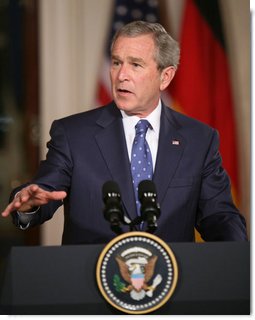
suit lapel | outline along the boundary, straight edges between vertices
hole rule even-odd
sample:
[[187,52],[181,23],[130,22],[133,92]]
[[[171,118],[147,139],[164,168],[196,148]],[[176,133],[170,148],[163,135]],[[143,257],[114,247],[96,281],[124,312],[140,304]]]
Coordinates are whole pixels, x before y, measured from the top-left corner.
[[96,140],[113,180],[119,185],[123,204],[126,210],[126,214],[129,218],[134,219],[136,215],[136,210],[130,166],[130,163],[127,150],[121,114],[114,104],[111,108],[106,107],[97,123],[103,129],[95,136]]
[[175,121],[173,117],[171,109],[163,105],[162,106],[161,121],[159,141],[155,171],[154,175],[153,180],[156,186],[158,197],[158,201],[162,202],[165,195],[168,187],[174,175],[182,156],[185,146],[185,141],[182,135],[178,132],[179,126]]
[[[136,216],[136,210],[130,166],[124,133],[121,114],[113,103],[110,107],[105,107],[97,123],[102,129],[95,136],[98,146],[109,170],[112,180],[118,183],[121,192],[122,200],[127,216],[133,220]],[[170,109],[162,104],[161,120],[159,142],[155,170],[153,180],[156,186],[159,202],[162,202],[168,187],[182,157],[185,146],[185,139],[179,132],[179,127],[174,118]]]

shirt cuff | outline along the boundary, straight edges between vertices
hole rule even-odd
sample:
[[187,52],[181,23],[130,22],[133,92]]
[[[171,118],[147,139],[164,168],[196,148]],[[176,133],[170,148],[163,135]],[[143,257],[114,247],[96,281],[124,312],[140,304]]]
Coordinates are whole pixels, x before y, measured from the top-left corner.
[[37,207],[36,210],[35,210],[31,212],[21,212],[17,211],[19,223],[19,228],[23,230],[25,230],[29,227],[30,223],[33,218],[34,214],[41,208],[39,207]]

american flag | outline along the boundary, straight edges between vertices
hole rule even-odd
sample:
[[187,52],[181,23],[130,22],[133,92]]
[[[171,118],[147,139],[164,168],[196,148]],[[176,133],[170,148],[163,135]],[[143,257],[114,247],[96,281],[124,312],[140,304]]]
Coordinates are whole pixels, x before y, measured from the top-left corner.
[[110,47],[112,39],[115,33],[119,28],[128,23],[132,21],[138,20],[142,20],[150,22],[159,22],[159,9],[157,0],[115,0],[114,5],[114,9],[112,22],[108,40],[101,73],[98,86],[97,95],[97,105],[104,105],[108,103],[112,100],[111,94],[109,73],[110,63]]

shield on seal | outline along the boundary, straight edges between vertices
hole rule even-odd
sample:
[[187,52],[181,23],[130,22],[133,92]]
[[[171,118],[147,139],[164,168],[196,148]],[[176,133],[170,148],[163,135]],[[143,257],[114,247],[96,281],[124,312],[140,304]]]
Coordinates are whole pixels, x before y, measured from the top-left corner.
[[142,288],[144,284],[144,278],[145,278],[143,273],[138,273],[134,274],[135,273],[131,274],[131,282],[133,286],[136,290],[137,291],[139,292]]

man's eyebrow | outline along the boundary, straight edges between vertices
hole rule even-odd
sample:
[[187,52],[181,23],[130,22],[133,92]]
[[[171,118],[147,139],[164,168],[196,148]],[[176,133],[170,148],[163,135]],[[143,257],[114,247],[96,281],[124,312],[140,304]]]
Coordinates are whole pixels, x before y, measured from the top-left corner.
[[128,57],[128,60],[131,62],[136,63],[145,64],[145,62],[142,58],[134,57],[130,56],[132,57]]
[[[144,65],[145,63],[145,62],[142,58],[130,56],[126,58],[128,59],[127,60],[130,62],[135,63],[139,63]],[[117,55],[112,55],[111,58],[112,60],[116,60],[121,61],[122,59]]]
[[115,55],[111,55],[111,59],[116,60],[121,60],[119,56]]
[[[144,60],[141,58],[135,57],[129,56],[131,57],[127,57],[127,60],[131,62],[134,62],[141,63],[145,64]],[[119,55],[112,54],[111,57],[111,59],[116,60],[117,60],[121,61],[121,57],[117,56]]]

